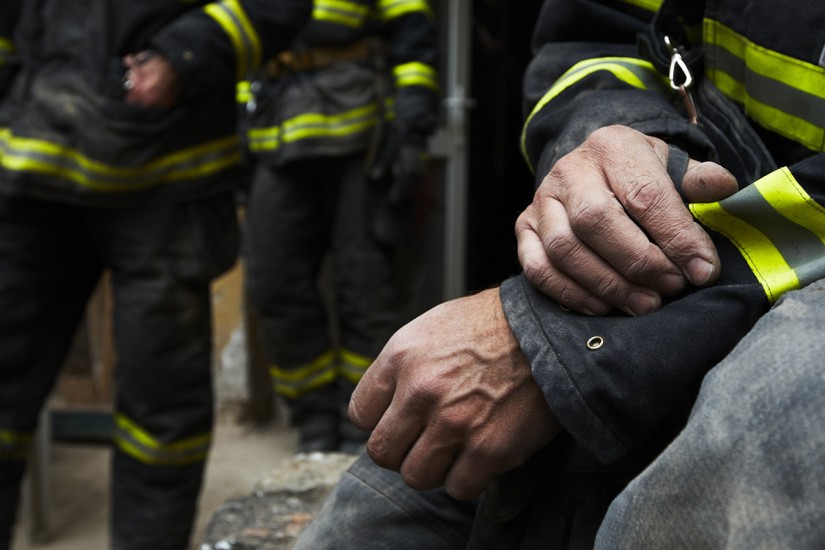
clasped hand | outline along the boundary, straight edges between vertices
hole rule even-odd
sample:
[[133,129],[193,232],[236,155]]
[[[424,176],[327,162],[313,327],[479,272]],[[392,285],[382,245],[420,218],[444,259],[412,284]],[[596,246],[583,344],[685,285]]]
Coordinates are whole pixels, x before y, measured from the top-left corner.
[[517,467],[551,439],[559,429],[502,312],[498,289],[490,290],[441,304],[400,329],[391,339],[366,373],[353,394],[349,409],[350,418],[358,428],[373,431],[366,447],[370,457],[380,466],[398,471],[409,486],[422,490],[444,486],[450,495],[459,499],[471,498],[481,493],[494,476]]

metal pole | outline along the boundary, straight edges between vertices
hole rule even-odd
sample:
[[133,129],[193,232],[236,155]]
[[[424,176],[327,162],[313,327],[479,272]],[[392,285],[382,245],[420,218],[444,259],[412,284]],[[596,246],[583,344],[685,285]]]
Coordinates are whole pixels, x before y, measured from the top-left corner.
[[471,8],[471,0],[446,0],[448,8],[447,81],[447,94],[446,101],[448,154],[446,164],[444,267],[443,295],[445,300],[464,295],[466,288],[467,194],[468,190],[467,111],[471,102],[467,95],[469,91]]

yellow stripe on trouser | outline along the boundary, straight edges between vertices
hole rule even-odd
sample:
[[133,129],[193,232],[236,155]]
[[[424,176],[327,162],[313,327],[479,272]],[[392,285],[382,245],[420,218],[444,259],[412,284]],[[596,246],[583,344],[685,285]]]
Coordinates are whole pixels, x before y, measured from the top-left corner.
[[134,422],[121,414],[115,414],[115,427],[114,442],[123,452],[146,464],[170,466],[191,464],[205,460],[211,441],[211,434],[207,433],[168,444],[162,444]]
[[269,368],[275,392],[291,399],[295,399],[308,392],[335,381],[336,377],[336,371],[337,355],[334,351],[330,350],[320,356],[310,363],[297,368],[287,369],[273,365]]
[[204,6],[204,11],[220,25],[231,41],[236,57],[236,73],[239,80],[260,66],[262,53],[260,39],[254,27],[251,23],[239,0],[225,0]]
[[667,85],[667,79],[658,73],[650,62],[634,58],[612,57],[587,59],[574,65],[568,70],[555,82],[538,102],[524,124],[521,139],[521,147],[523,155],[531,169],[534,170],[526,151],[526,140],[527,130],[534,117],[546,107],[554,99],[567,89],[592,74],[602,71],[609,73],[622,82],[635,88],[646,90],[664,90]]
[[339,367],[339,373],[345,378],[351,382],[357,384],[363,376],[372,363],[372,359],[348,350],[341,350],[341,361]]
[[394,67],[393,72],[397,88],[408,86],[421,86],[429,88],[438,92],[437,72],[435,68],[420,62],[410,62]]
[[60,177],[92,190],[104,192],[131,192],[171,183],[204,177],[224,170],[240,161],[239,141],[237,136],[231,136],[163,156],[143,166],[135,168],[110,165],[90,159],[74,149],[56,143],[13,135],[9,129],[0,129],[0,166],[10,171],[29,172]]
[[380,0],[379,5],[380,15],[382,20],[386,21],[412,13],[421,13],[430,19],[434,18],[433,11],[426,0]]
[[705,226],[725,236],[738,248],[763,288],[770,302],[774,302],[785,292],[796,289],[825,276],[825,209],[810,197],[798,183],[786,167],[765,176],[744,190],[720,202],[690,205],[693,215]]
[[315,20],[338,24],[353,28],[359,28],[363,26],[369,14],[369,6],[362,5],[357,3],[340,0],[316,0],[314,4],[312,18]]
[[19,432],[8,430],[0,430],[0,461],[20,461],[25,459],[32,440],[34,436],[29,432]]
[[703,27],[705,46],[705,71],[708,77],[727,97],[743,106],[746,113],[762,126],[785,137],[798,142],[814,151],[820,152],[825,151],[825,68],[793,58],[760,46],[726,26],[716,21],[705,19]]

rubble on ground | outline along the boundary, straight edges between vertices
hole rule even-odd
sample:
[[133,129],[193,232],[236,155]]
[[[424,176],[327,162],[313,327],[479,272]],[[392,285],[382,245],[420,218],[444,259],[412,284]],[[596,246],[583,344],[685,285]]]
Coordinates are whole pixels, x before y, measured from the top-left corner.
[[356,456],[336,453],[299,454],[280,467],[266,473],[256,485],[252,494],[228,500],[215,512],[208,525],[200,550],[286,550],[292,547],[298,535],[314,516],[324,499],[349,465],[355,460]]

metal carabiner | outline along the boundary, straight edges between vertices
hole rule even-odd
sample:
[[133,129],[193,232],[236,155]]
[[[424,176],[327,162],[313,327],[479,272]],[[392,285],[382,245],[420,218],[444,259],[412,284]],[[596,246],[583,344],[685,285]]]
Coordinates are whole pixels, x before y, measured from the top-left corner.
[[[669,76],[670,87],[674,90],[679,92],[683,99],[691,124],[698,124],[698,115],[691,95],[689,89],[693,82],[693,78],[690,70],[678,50],[671,42],[669,36],[664,36],[665,45],[672,51],[669,70]],[[681,83],[677,84],[676,79],[677,67],[684,79]]]

